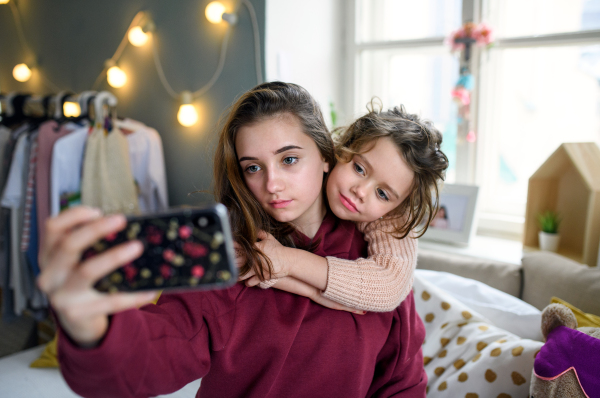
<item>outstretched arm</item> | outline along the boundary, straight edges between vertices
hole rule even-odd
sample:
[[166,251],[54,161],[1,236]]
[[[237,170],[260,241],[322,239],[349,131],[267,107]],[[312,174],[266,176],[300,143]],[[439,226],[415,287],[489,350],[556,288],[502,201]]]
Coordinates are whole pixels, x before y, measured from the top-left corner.
[[[189,382],[204,376],[210,370],[210,356],[208,327],[205,323],[185,321],[191,318],[204,320],[203,298],[187,295],[167,295],[161,299],[162,306],[148,305],[139,310],[135,308],[153,301],[157,292],[103,294],[92,288],[99,278],[138,257],[144,249],[140,241],[122,244],[94,257],[81,261],[82,252],[102,237],[121,230],[127,225],[123,215],[101,217],[100,211],[82,206],[65,211],[47,221],[45,238],[40,249],[40,267],[42,271],[38,279],[39,288],[47,294],[58,324],[58,355],[62,374],[71,388],[80,395],[91,397],[116,397],[153,396],[176,391]],[[211,310],[215,305],[207,305]]]

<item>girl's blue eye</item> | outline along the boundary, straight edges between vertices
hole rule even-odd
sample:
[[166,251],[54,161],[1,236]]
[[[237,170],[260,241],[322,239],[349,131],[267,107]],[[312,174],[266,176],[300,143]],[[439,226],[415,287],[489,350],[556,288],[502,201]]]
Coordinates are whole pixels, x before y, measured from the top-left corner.
[[379,188],[376,189],[378,197],[386,201],[389,201],[389,199],[386,193],[386,192]]
[[253,174],[254,173],[258,172],[260,169],[260,167],[256,165],[251,165],[246,168],[246,172]]
[[354,168],[356,172],[362,175],[363,173],[364,175],[364,170],[359,164],[355,162],[354,164]]
[[298,158],[296,157],[286,157],[283,159],[283,163],[287,165],[295,164],[298,160]]

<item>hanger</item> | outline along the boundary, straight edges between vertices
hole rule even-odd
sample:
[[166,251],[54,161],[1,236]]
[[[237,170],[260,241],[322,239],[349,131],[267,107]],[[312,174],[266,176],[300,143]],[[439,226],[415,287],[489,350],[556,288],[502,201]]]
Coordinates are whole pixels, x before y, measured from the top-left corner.
[[94,105],[95,126],[104,126],[105,119],[104,112],[104,107],[107,106],[108,108],[108,112],[107,116],[112,116],[112,118],[116,118],[116,106],[118,102],[117,98],[111,93],[107,91],[104,91],[97,93],[93,101]]
[[28,94],[23,94],[15,92],[10,92],[6,97],[6,111],[2,119],[1,124],[8,127],[15,124],[23,122],[26,118],[23,112],[23,106],[27,97],[31,96]]
[[55,105],[53,118],[58,121],[61,121],[65,119],[64,111],[63,110],[63,106],[69,96],[74,95],[74,93],[69,91],[61,91],[54,97],[54,101]]
[[93,99],[97,93],[96,91],[85,91],[81,93],[80,92],[78,99],[81,111],[81,116],[86,117],[89,115],[89,107],[90,103]]
[[50,117],[50,104],[52,100],[53,96],[52,94],[47,94],[49,95],[44,96],[42,101],[44,109],[44,114],[47,121]]

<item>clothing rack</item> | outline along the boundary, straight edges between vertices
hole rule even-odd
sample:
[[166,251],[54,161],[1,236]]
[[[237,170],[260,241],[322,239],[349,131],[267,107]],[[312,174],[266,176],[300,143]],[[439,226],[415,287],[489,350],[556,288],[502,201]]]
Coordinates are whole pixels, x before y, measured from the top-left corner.
[[[67,121],[71,120],[75,121],[85,118],[92,122],[101,122],[101,118],[111,115],[115,117],[118,100],[113,94],[107,91],[84,91],[78,94],[68,91],[62,91],[56,94],[42,96],[25,93],[12,92],[7,94],[0,94],[0,124],[7,126],[28,120],[32,120],[39,123],[48,120]],[[64,106],[66,102],[73,102],[78,104],[80,109],[80,115],[75,117],[67,117],[64,113]]]
[[[45,308],[45,300],[35,286],[35,278],[39,272],[37,261],[40,242],[44,239],[46,219],[80,203],[101,208],[107,213],[112,211],[123,212],[133,211],[154,212],[168,209],[166,174],[161,136],[157,131],[141,122],[130,119],[116,119],[118,99],[110,92],[85,91],[80,93],[62,91],[51,95],[35,95],[15,92],[0,95],[0,231],[0,286],[3,296],[3,315],[19,315],[26,309],[33,311]],[[64,110],[66,102],[79,104],[79,116],[66,116]]]

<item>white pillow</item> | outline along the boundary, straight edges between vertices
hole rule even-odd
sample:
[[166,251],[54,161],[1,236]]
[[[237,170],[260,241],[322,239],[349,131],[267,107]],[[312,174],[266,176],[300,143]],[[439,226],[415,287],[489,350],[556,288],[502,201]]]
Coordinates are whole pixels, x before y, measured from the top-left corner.
[[543,341],[543,336],[541,332],[541,311],[529,304],[511,295],[491,287],[481,282],[449,273],[443,272],[417,269],[415,273],[425,280],[444,290],[458,300],[487,318],[491,323],[520,337],[539,341]]
[[425,325],[426,336],[423,348],[424,364],[428,379],[427,393],[428,398],[450,398],[465,397],[469,398],[514,397],[524,397],[528,395],[534,360],[543,343],[519,337],[487,322],[485,318],[446,292],[422,278],[420,273],[416,273],[414,281],[415,306]]

